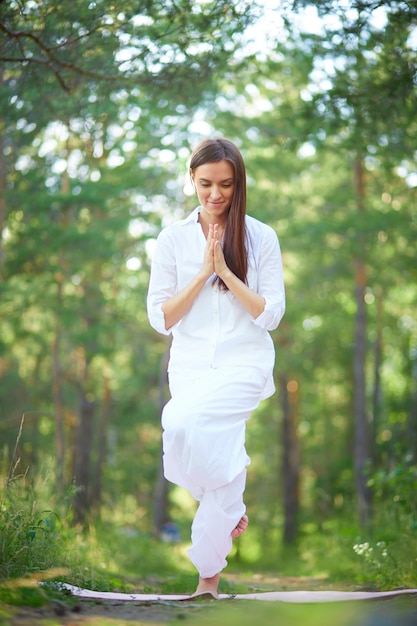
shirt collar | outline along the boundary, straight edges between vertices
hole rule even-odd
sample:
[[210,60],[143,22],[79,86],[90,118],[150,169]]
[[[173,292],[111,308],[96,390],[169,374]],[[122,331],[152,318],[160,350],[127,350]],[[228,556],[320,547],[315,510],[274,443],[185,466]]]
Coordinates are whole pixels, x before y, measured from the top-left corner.
[[183,221],[182,223],[185,224],[187,224],[191,222],[198,222],[199,213],[200,213],[201,206],[197,206]]

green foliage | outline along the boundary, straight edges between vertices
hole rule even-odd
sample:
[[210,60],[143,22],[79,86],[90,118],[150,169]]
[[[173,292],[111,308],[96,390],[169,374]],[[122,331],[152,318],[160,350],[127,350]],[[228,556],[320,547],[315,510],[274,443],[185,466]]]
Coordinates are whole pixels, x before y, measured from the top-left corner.
[[409,531],[413,531],[417,530],[417,503],[415,497],[415,490],[417,478],[417,467],[413,465],[400,464],[388,471],[382,470],[377,471],[370,479],[369,483],[372,487],[375,494],[375,499],[382,511],[382,504],[386,503],[385,515],[395,521],[408,522],[407,526]]
[[[256,7],[255,3],[215,2],[191,3],[114,2],[110,4],[77,0],[71,3],[2,3],[0,17],[3,26],[0,58],[24,55],[24,60],[3,61],[0,91],[0,177],[0,435],[6,464],[19,457],[30,472],[2,483],[0,557],[2,577],[17,576],[65,565],[72,583],[107,590],[127,584],[122,576],[166,576],[164,590],[194,586],[194,575],[185,555],[185,543],[165,546],[152,533],[152,509],[161,453],[159,411],[167,396],[164,368],[168,342],[149,329],[145,305],[152,245],[162,225],[181,217],[196,201],[181,192],[190,148],[206,132],[227,135],[241,146],[248,172],[248,212],[276,228],[283,250],[288,306],[283,322],[273,337],[277,350],[276,387],[283,373],[297,391],[296,419],[301,458],[299,536],[296,547],[282,548],[282,390],[262,405],[248,424],[249,467],[246,500],[251,521],[250,532],[234,547],[229,564],[239,572],[254,568],[285,575],[315,576],[327,581],[384,587],[415,585],[415,500],[417,320],[415,140],[416,133],[415,44],[411,34],[417,15],[410,3],[381,2],[378,22],[375,3],[353,3],[350,12],[332,0],[292,3],[295,8],[307,7],[323,16],[323,31],[297,32],[297,21],[291,13],[283,31],[253,54],[240,44]],[[355,264],[359,253],[366,267],[366,405],[373,443],[368,476],[374,495],[374,518],[369,528],[357,529],[353,464],[354,427],[352,361],[355,348]],[[82,495],[89,499],[84,530],[71,531],[64,497]],[[364,160],[364,212],[358,213],[353,169],[358,155]],[[168,513],[187,534],[192,511],[174,496]],[[82,458],[86,474],[73,490],[75,460]],[[88,451],[75,449],[85,438],[87,424],[91,433]],[[14,443],[22,413],[27,421],[15,450]],[[43,467],[53,467],[46,482],[38,480]],[[93,409],[89,419],[81,410],[87,405]]]
[[390,553],[387,548],[387,544],[383,541],[379,541],[373,544],[368,542],[358,543],[353,546],[354,551],[362,561],[364,575],[364,580],[372,580],[374,584],[383,589],[388,589],[396,586],[402,578],[400,568],[396,559]]
[[66,521],[54,510],[45,507],[47,501],[49,506],[53,503],[57,505],[57,510],[63,507],[54,501],[51,491],[51,485],[32,484],[27,472],[25,475],[15,475],[8,478],[2,477],[0,493],[0,574],[2,579],[13,578],[45,571],[65,564],[66,556],[66,543],[68,528]]
[[[1,517],[0,522],[2,578],[28,577],[26,584],[24,578],[16,585],[2,584],[1,593],[4,602],[36,605],[50,598],[57,586],[51,583],[40,594],[35,590],[39,581],[51,579],[66,582],[90,589],[174,593],[192,592],[196,584],[196,575],[186,556],[187,542],[167,544],[135,529],[130,522],[130,513],[123,517],[109,514],[107,524],[97,524],[80,533],[69,529],[67,519],[42,507],[42,499],[54,500],[49,491],[48,480],[35,481],[28,487],[26,477],[16,476],[1,492]],[[380,517],[366,535],[344,519],[325,523],[319,528],[313,523],[303,525],[297,546],[293,548],[272,548],[277,542],[272,540],[268,549],[259,550],[260,538],[253,527],[237,543],[229,561],[228,573],[238,574],[239,583],[225,576],[220,585],[223,593],[244,593],[253,589],[252,571],[276,580],[273,586],[259,588],[267,590],[282,588],[281,580],[298,580],[298,589],[310,581],[308,587],[318,589],[335,588],[357,589],[363,584],[378,589],[416,586],[417,581],[416,540],[414,532],[404,533],[404,519],[396,515],[395,519]]]
[[40,607],[48,603],[48,597],[38,585],[25,586],[25,581],[18,584],[13,583],[3,584],[0,581],[0,603],[15,606],[21,606]]
[[[6,80],[17,89],[19,106],[24,105],[25,113],[37,121],[48,113],[70,115],[92,109],[108,91],[136,88],[148,93],[148,97],[169,98],[182,102],[186,92],[188,101],[198,102],[200,95],[191,87],[196,82],[211,88],[215,70],[225,64],[235,48],[232,36],[250,22],[252,15],[251,5],[224,0],[195,5],[183,0],[172,4],[143,1],[131,3],[119,0],[108,6],[98,2],[87,3],[77,0],[71,3],[32,2],[29,6],[14,2],[2,3],[0,17],[3,35],[0,58],[7,69]],[[41,102],[33,96],[40,93],[47,94]],[[25,80],[28,69],[33,80]]]

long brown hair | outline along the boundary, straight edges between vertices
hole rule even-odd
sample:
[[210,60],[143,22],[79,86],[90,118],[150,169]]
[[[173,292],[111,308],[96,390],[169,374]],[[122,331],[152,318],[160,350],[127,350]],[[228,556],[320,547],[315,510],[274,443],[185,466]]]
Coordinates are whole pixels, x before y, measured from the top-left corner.
[[[192,178],[196,169],[203,164],[217,162],[224,160],[229,162],[232,166],[234,171],[234,191],[228,213],[223,239],[223,252],[226,263],[230,270],[244,282],[247,283],[248,259],[246,241],[245,217],[246,213],[246,172],[243,158],[237,147],[229,140],[222,138],[210,138],[202,141],[193,151],[190,162],[190,173]],[[224,290],[229,289],[218,276],[216,279]]]

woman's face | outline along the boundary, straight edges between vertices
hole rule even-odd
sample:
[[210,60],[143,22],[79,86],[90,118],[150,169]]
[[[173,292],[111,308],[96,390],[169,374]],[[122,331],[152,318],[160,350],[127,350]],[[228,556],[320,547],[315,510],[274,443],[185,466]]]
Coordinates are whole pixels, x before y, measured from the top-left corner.
[[203,208],[202,215],[209,223],[221,223],[225,221],[233,197],[235,186],[235,179],[233,167],[228,161],[223,160],[218,162],[210,162],[197,167],[194,171],[192,175],[199,201]]

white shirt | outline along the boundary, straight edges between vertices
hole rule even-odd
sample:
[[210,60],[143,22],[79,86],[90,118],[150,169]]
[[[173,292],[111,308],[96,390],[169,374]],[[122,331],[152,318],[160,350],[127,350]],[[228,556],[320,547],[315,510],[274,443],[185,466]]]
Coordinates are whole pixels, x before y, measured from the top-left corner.
[[147,302],[149,320],[154,329],[165,335],[173,333],[168,372],[195,375],[209,368],[244,366],[254,366],[265,379],[265,398],[273,392],[272,373],[275,356],[273,342],[268,331],[274,330],[279,324],[285,309],[285,297],[281,254],[277,235],[272,228],[250,216],[246,216],[248,259],[248,287],[265,298],[265,309],[257,318],[253,318],[230,291],[223,291],[213,284],[213,277],[209,278],[188,312],[176,325],[167,330],[161,306],[164,302],[186,286],[197,274],[202,266],[206,240],[198,219],[200,207],[197,207],[187,218],[167,227],[159,234],[153,257]]

